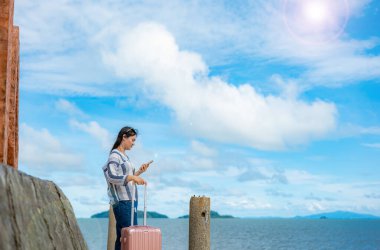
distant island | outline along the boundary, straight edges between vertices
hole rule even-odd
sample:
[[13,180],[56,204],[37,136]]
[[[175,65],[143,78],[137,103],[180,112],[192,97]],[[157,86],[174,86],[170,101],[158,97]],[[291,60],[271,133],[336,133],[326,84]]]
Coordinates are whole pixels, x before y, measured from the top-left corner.
[[[168,216],[166,215],[151,211],[147,211],[147,218],[168,218]],[[103,212],[102,212],[92,215],[91,218],[108,218],[109,216],[109,211],[105,211]],[[137,214],[138,218],[143,218],[144,215],[143,211],[138,211]]]
[[[151,211],[147,211],[147,218],[165,218],[165,219],[169,218],[167,215],[161,214],[157,212]],[[210,217],[213,218],[234,218],[233,216],[229,215],[221,215],[217,212],[212,210],[210,212]],[[92,215],[91,218],[108,218],[109,216],[109,211],[105,211],[103,212],[102,212]],[[143,218],[143,211],[138,211],[138,215],[137,213],[138,218]],[[177,217],[181,219],[185,218],[189,218],[189,215],[188,215]]]
[[[222,219],[234,218],[233,216],[229,215],[221,215],[217,212],[212,210],[210,212],[210,217],[213,218],[224,218]],[[181,219],[188,218],[189,218],[189,215],[184,215],[177,218]]]
[[[363,214],[346,211],[335,211],[333,212],[329,212],[309,215],[303,216],[288,217],[288,218],[272,216],[274,217],[250,217],[253,219],[324,219],[322,220],[331,219],[380,219],[380,217],[368,214]],[[151,211],[147,211],[147,218],[165,218],[165,219],[169,218],[167,215],[161,214],[157,212]],[[211,218],[220,218],[224,219],[237,218],[231,215],[220,215],[218,212],[211,210],[210,215]],[[91,218],[108,218],[108,211],[105,211],[92,215]],[[184,215],[177,218],[181,219],[185,219],[189,218],[189,215]],[[138,211],[138,217],[141,218],[143,217],[143,211]]]
[[346,211],[334,211],[336,212],[331,212],[316,214],[304,216],[297,216],[293,218],[297,219],[380,219],[380,217],[368,214],[362,214]]

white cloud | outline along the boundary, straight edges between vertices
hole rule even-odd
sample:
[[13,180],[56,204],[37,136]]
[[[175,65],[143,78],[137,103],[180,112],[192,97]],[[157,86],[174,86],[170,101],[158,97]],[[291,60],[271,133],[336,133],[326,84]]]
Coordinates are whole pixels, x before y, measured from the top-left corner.
[[[163,213],[173,218],[177,217],[181,215],[188,214],[188,206],[190,198],[194,193],[192,190],[186,187],[182,187],[179,185],[176,187],[170,186],[163,188],[157,188],[148,183],[149,207],[153,207],[157,208],[160,207],[156,211]],[[138,192],[143,195],[142,191]],[[141,202],[139,206],[143,205]]]
[[216,167],[215,161],[212,159],[203,157],[193,156],[189,156],[185,158],[188,165],[193,167],[191,168],[196,171],[208,169],[212,169]]
[[316,63],[314,69],[307,73],[305,76],[308,80],[312,80],[315,84],[330,85],[330,84],[337,85],[342,85],[347,82],[349,83],[363,80],[376,79],[380,79],[380,56],[369,57],[363,54],[362,55],[348,54],[335,58],[330,58],[322,60]]
[[202,156],[211,157],[218,155],[216,150],[209,147],[203,143],[199,141],[194,140],[192,141],[191,142],[191,149],[195,152],[202,155]]
[[380,135],[380,127],[364,127],[360,128],[357,129],[359,129],[359,133],[361,134],[372,135]]
[[56,109],[67,114],[71,116],[74,116],[87,117],[87,115],[73,103],[68,101],[65,99],[60,99],[55,103]]
[[[149,1],[134,2],[118,0],[110,2],[105,0],[96,2],[86,1],[71,1],[57,0],[54,4],[41,0],[30,2],[22,0],[16,2],[15,23],[22,27],[21,40],[24,73],[21,80],[22,88],[42,92],[82,95],[87,94],[99,96],[112,95],[125,95],[126,91],[120,91],[120,84],[110,84],[118,80],[102,64],[100,50],[115,48],[115,40],[120,33],[127,32],[134,26],[149,19],[165,25],[176,38],[181,47],[200,52],[209,65],[226,65],[237,62],[243,54],[245,58],[257,60],[267,63],[268,59],[284,65],[299,65],[306,69],[300,72],[300,84],[305,85],[322,84],[328,86],[335,86],[367,79],[378,79],[380,56],[368,53],[369,49],[379,46],[379,39],[358,40],[350,39],[349,34],[344,34],[339,38],[328,43],[311,46],[291,37],[284,24],[283,5],[278,1],[243,1],[232,5],[217,1],[204,2],[170,1],[156,2],[153,9]],[[348,0],[350,18],[360,18],[363,10],[371,1],[367,0]],[[132,90],[130,84],[128,90]]]
[[112,138],[108,130],[100,126],[97,122],[93,121],[91,121],[87,123],[80,122],[76,120],[72,119],[69,122],[72,127],[80,130],[89,134],[95,138],[101,145],[103,149],[108,149],[112,147]]
[[20,165],[30,171],[43,171],[47,176],[52,170],[57,171],[70,171],[82,169],[83,157],[76,153],[71,152],[63,146],[58,138],[54,136],[46,129],[37,130],[25,124],[21,124],[20,129]]
[[147,162],[150,160],[154,160],[148,171],[144,174],[150,178],[154,178],[161,175],[165,175],[167,173],[187,173],[200,171],[211,170],[217,166],[217,162],[216,158],[199,155],[189,154],[189,151],[185,149],[180,149],[171,147],[166,149],[162,150],[155,148],[155,153],[149,149],[145,148],[137,141],[134,147],[131,151],[127,153],[130,157],[133,164],[135,164],[135,167],[139,167],[143,163]]
[[325,209],[321,203],[317,202],[311,202],[307,205],[307,209],[311,212],[316,212],[325,210]]
[[[380,45],[378,38],[363,40],[350,39],[350,34],[345,34],[331,43],[311,46],[293,39],[285,30],[277,1],[239,1],[237,5],[220,1],[161,1],[154,4],[150,1],[74,1],[58,0],[51,3],[41,0],[30,1],[22,0],[16,2],[15,24],[20,25],[22,66],[21,88],[46,93],[56,93],[60,95],[121,96],[129,95],[133,97],[147,94],[173,110],[182,127],[199,140],[203,137],[225,142],[240,143],[260,148],[276,149],[306,142],[323,136],[335,127],[337,109],[334,105],[321,101],[307,102],[296,99],[299,93],[315,85],[337,86],[362,80],[379,78],[379,55],[371,54],[370,49]],[[249,167],[269,167],[266,171],[258,169],[268,181],[274,176],[287,178],[288,186],[273,182],[253,182],[235,183],[259,188],[247,188],[253,195],[242,192],[244,188],[237,189],[235,194],[243,198],[242,206],[248,206],[244,213],[252,215],[248,207],[263,208],[266,214],[282,213],[283,204],[274,199],[256,198],[257,193],[276,184],[281,185],[276,194],[293,194],[289,211],[292,215],[309,207],[331,209],[339,207],[346,209],[355,208],[352,204],[363,204],[379,214],[379,200],[366,198],[363,194],[377,194],[378,187],[358,190],[349,184],[325,185],[327,179],[301,170],[291,170],[277,171],[269,166],[273,163],[259,160],[250,163]],[[32,168],[63,170],[79,169],[82,157],[67,150],[58,138],[46,130],[37,130],[22,124],[20,131],[20,164]],[[284,91],[277,96],[260,94],[254,87],[248,85],[234,86],[218,77],[208,77],[208,66],[220,66],[238,63],[241,57],[268,65],[272,62],[285,66],[301,66],[299,79],[287,80],[287,76],[278,76],[275,66],[271,74],[277,75],[272,80]],[[153,185],[156,180],[154,174],[181,173],[187,172],[196,179],[206,178],[201,183],[220,178],[223,185],[242,174],[241,168],[230,167],[232,163],[222,164],[211,158],[213,153],[205,148],[202,160],[203,167],[208,167],[207,171],[200,173],[204,169],[184,162],[196,163],[195,158],[186,158],[186,152],[181,152],[170,157],[163,151],[158,151],[151,173],[146,173]],[[130,69],[124,69],[125,59],[117,67],[123,78],[118,78],[104,67],[100,51],[118,51],[117,39],[119,35],[129,33],[137,24],[150,19],[164,25],[146,38],[160,38],[155,45],[168,45],[149,54],[150,50],[145,50],[146,42],[142,37],[143,54],[137,55],[126,49],[127,57],[132,60]],[[194,190],[172,187],[152,195],[152,202],[170,215],[179,209],[184,215],[188,208],[188,198]],[[84,195],[78,195],[78,185],[67,184],[74,206],[81,216],[98,210],[109,207],[96,198],[93,202],[99,206],[94,207],[86,205],[101,192],[105,193],[105,187],[83,189]],[[107,135],[98,123],[73,121],[72,126],[93,136],[108,150]],[[318,205],[306,203],[303,194],[313,192],[320,196],[318,190],[339,198],[338,202],[324,202]],[[350,18],[359,18],[368,0],[349,0],[351,8]],[[379,127],[359,128],[352,132],[356,135],[380,135]],[[218,208],[236,212],[238,208],[223,204],[224,195],[214,199],[222,205]],[[144,161],[152,156],[151,151],[133,159]],[[71,103],[74,107],[60,107],[70,113],[76,113],[75,104]],[[132,77],[141,77],[145,82],[128,80]],[[162,204],[162,196],[165,201],[173,198],[170,204]],[[172,153],[182,149],[170,149]],[[137,37],[130,37],[132,43]],[[145,36],[143,30],[138,35]],[[266,209],[267,203],[273,207]],[[73,179],[73,184],[80,179]],[[28,137],[27,132],[34,138]]]
[[[81,185],[63,186],[62,189],[65,194],[68,198],[74,209],[76,217],[89,217],[94,214],[105,211],[109,209],[109,201],[107,195],[107,186],[105,181],[101,186],[101,184],[91,185],[92,184],[85,186]],[[80,192],[77,191],[80,190]]]
[[278,149],[307,142],[312,139],[322,137],[335,127],[336,108],[333,104],[324,102],[319,100],[309,104],[300,100],[273,96],[262,96],[250,85],[233,86],[217,77],[207,77],[207,67],[201,57],[196,53],[180,50],[173,37],[163,26],[152,23],[145,23],[139,25],[129,32],[121,36],[117,50],[113,52],[104,53],[104,59],[120,76],[128,78],[141,78],[150,90],[152,97],[156,99],[173,110],[177,119],[185,130],[217,141],[237,143],[263,149]]
[[288,184],[288,179],[284,172],[270,167],[261,166],[257,166],[253,168],[252,167],[248,169],[244,172],[238,177],[238,181],[244,182],[245,181],[264,181],[268,183],[275,183]]
[[[380,63],[380,56],[375,54],[368,53],[369,50],[380,45],[379,38],[371,38],[367,40],[358,40],[350,38],[349,34],[343,33],[341,37],[323,42],[314,41],[314,36],[301,35],[298,37],[293,35],[286,26],[284,20],[284,15],[282,7],[271,2],[267,2],[265,10],[260,13],[256,13],[262,18],[253,17],[259,21],[253,20],[249,25],[255,24],[258,28],[253,32],[259,36],[254,39],[261,41],[261,47],[253,46],[252,53],[263,58],[269,58],[279,61],[288,65],[298,65],[305,68],[302,74],[301,69],[299,76],[300,84],[312,87],[313,85],[336,86],[341,86],[350,83],[355,83],[363,80],[380,79],[380,73],[379,69]],[[369,1],[360,1],[348,1],[350,12],[347,18],[355,18],[355,15],[362,10]],[[342,3],[335,14],[339,16],[339,10],[344,9],[343,0],[338,1]],[[306,24],[299,21],[304,29]],[[304,1],[295,0],[294,2],[303,3]],[[311,26],[305,30],[313,30]],[[250,48],[246,45],[243,49]]]
[[274,189],[270,188],[272,189],[267,189],[266,192],[268,195],[281,198],[289,198],[293,196],[293,194],[288,193],[277,190],[278,189]]
[[[378,213],[379,199],[371,199],[376,196],[367,195],[374,193],[378,190],[378,183],[368,186],[367,183],[352,183],[348,180],[344,182],[332,176],[320,176],[303,170],[293,169],[276,170],[272,167],[262,167],[257,169],[265,178],[260,182],[238,182],[237,177],[244,171],[240,168],[229,168],[221,173],[218,169],[191,171],[178,165],[170,171],[157,172],[161,165],[155,162],[148,172],[142,176],[148,180],[149,185],[148,190],[149,207],[155,207],[155,210],[174,217],[187,213],[189,199],[193,195],[205,195],[211,197],[214,209],[223,214],[232,214],[236,216],[268,216],[272,215],[291,216],[309,214],[314,211],[339,210],[364,211],[353,204],[360,203],[368,207],[370,213]],[[63,189],[75,206],[80,216],[88,216],[92,213],[98,212],[107,208],[107,200],[105,196],[106,185],[103,179],[83,175],[72,179],[69,175],[64,178],[56,178],[58,183],[63,185]],[[283,185],[274,177],[281,174],[288,179],[287,185]],[[83,193],[79,194],[74,191],[82,187]],[[89,209],[85,209],[90,203],[94,206]],[[135,156],[131,157],[132,161],[136,160]],[[83,181],[88,183],[87,188]],[[95,193],[104,195],[94,195]]]
[[249,199],[240,197],[231,197],[231,198],[223,202],[230,207],[236,209],[236,208],[240,209],[253,210],[272,209],[272,205],[268,202],[264,201],[257,201],[253,199]]
[[[99,178],[99,174],[96,175],[83,172],[83,173],[64,172],[66,173],[53,174],[52,177],[57,185],[62,188],[70,187],[74,187],[78,188],[88,186],[86,187],[97,186],[102,186],[100,185],[106,186],[106,182],[104,178]],[[99,172],[101,177],[103,177],[103,173]],[[106,193],[106,187],[104,192]]]
[[268,168],[272,166],[273,166],[274,162],[272,160],[261,158],[249,158],[248,160],[249,164],[251,164],[256,167],[268,167]]
[[380,149],[380,143],[366,143],[361,145],[364,145],[362,146],[378,149]]
[[349,124],[341,124],[337,130],[337,132],[335,135],[336,138],[341,138],[359,136],[376,135],[374,136],[380,135],[380,127],[377,126],[365,127],[357,125]]
[[293,169],[289,169],[285,171],[285,175],[290,184],[315,184],[320,182],[326,180],[327,177],[322,176],[314,175],[304,170]]
[[380,194],[372,193],[371,194],[367,194],[363,195],[367,198],[372,199],[380,199]]

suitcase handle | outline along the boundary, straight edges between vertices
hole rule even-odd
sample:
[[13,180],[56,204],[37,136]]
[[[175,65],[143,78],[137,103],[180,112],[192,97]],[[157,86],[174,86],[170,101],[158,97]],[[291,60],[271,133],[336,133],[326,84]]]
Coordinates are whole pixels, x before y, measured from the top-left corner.
[[[135,225],[134,224],[134,210],[135,210],[134,206],[135,194],[136,185],[133,181],[132,183],[133,183],[132,193],[131,216],[131,226]],[[144,214],[143,225],[146,226],[147,211],[146,210],[147,188],[147,184],[144,184]],[[136,210],[136,215],[137,213],[137,208]]]

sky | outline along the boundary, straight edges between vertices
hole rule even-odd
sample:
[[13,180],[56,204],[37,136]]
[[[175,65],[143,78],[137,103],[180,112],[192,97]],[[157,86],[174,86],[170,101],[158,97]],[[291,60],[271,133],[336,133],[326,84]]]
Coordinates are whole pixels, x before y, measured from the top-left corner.
[[127,152],[136,168],[150,160],[154,160],[148,171],[141,176],[148,181],[148,210],[162,213],[174,218],[188,213],[190,196],[210,196],[212,210],[239,217],[281,216],[288,217],[343,210],[380,216],[380,0],[315,0],[197,1],[55,0],[15,0],[14,22],[20,29],[19,170],[43,179],[54,181],[63,191],[70,201],[77,217],[87,217],[108,209],[107,187],[102,170],[119,129],[127,125],[137,128],[139,133],[135,147]]

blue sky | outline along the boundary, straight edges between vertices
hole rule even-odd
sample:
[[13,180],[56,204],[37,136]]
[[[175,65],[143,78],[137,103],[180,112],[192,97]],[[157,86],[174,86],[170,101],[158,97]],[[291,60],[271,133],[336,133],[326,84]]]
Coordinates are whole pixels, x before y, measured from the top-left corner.
[[20,26],[21,61],[20,80],[20,170],[58,184],[70,200],[77,217],[86,217],[107,209],[106,183],[101,170],[118,131],[124,125],[136,126],[140,133],[135,147],[129,154],[136,167],[153,158],[154,162],[145,176],[149,183],[149,209],[175,217],[188,213],[188,201],[193,194],[211,196],[212,210],[241,217],[303,215],[328,211],[343,210],[380,215],[380,108],[380,2],[365,0],[328,0],[228,1],[118,1],[18,0],[15,4],[15,24]]

